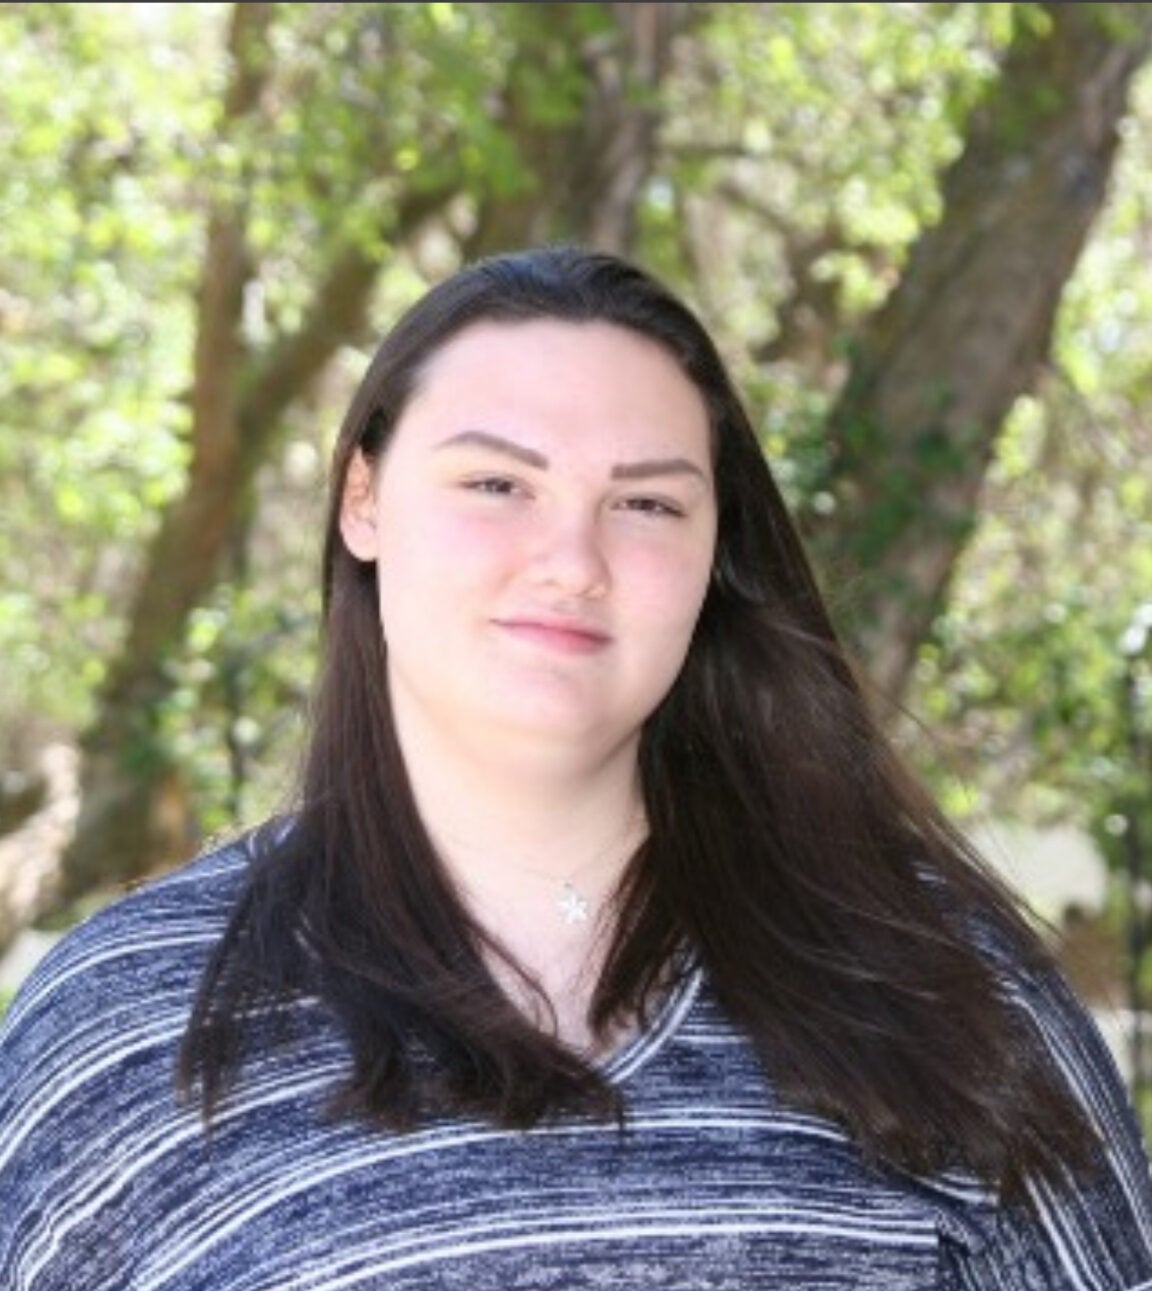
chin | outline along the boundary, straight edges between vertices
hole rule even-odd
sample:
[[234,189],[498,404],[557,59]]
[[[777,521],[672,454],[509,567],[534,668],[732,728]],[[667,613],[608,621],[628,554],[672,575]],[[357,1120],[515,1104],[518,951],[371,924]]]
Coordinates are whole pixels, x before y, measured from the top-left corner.
[[611,728],[589,711],[588,707],[562,709],[558,706],[545,709],[540,707],[521,709],[509,705],[487,712],[482,722],[486,743],[495,748],[504,738],[510,743],[524,748],[559,749],[574,752],[583,747],[592,748],[619,743],[619,733],[611,733]]

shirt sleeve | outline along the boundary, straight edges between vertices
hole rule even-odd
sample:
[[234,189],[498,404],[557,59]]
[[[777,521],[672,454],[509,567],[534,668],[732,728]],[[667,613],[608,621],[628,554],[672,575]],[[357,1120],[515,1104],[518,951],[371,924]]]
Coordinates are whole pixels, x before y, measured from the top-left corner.
[[94,1021],[97,1009],[84,1010],[91,997],[79,973],[69,981],[71,942],[51,955],[17,997],[0,1029],[0,1286],[5,1291],[88,1291],[130,1285],[122,1242],[116,1234],[104,1230],[98,1210],[89,1215],[87,1201],[114,1161],[115,1145],[105,1129],[110,1108],[87,1097],[105,1055]]
[[139,1219],[151,1203],[144,1171],[157,1145],[188,1127],[190,1139],[200,1129],[195,1112],[176,1107],[172,1062],[201,976],[246,871],[242,851],[226,848],[112,903],[64,936],[26,979],[0,1025],[0,1291],[127,1291],[138,1283],[134,1271],[143,1258]]
[[945,1253],[945,1285],[955,1291],[1149,1291],[1152,1287],[1152,1185],[1144,1142],[1116,1064],[1092,1018],[1064,980],[1056,975],[1023,974],[1014,973],[1011,995],[1023,1014],[1022,1023],[1031,1024],[1075,1097],[1098,1132],[1102,1147],[1101,1170],[1087,1182],[1070,1179],[1060,1189],[1036,1181],[1030,1188],[1034,1206],[1032,1212],[999,1207],[989,1217],[984,1241],[975,1249],[952,1248]]

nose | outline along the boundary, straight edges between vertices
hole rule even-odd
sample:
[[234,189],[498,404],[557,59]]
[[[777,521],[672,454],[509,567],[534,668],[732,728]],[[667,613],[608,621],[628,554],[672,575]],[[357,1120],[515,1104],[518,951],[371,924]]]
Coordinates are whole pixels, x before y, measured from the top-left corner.
[[534,555],[532,571],[534,581],[541,586],[546,586],[565,597],[593,598],[605,595],[610,585],[610,567],[596,513],[581,511],[554,516],[542,533]]

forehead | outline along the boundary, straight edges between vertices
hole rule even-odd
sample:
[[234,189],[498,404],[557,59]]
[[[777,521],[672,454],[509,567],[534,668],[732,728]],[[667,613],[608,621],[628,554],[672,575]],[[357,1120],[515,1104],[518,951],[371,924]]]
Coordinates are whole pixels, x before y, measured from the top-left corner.
[[[698,440],[706,454],[710,437],[705,399],[671,353],[651,338],[617,324],[540,319],[528,321],[472,323],[428,358],[397,429],[462,419],[478,420],[478,425],[456,425],[455,429],[483,428],[527,434],[599,429],[598,438],[645,439],[678,441],[682,450]],[[482,424],[496,418],[497,426]]]

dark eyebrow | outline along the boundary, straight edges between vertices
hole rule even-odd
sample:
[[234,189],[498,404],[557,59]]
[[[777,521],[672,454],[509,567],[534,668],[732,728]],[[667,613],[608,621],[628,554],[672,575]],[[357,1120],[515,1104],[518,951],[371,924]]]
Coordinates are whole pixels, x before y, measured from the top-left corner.
[[640,461],[620,464],[612,468],[611,478],[621,480],[640,480],[658,476],[692,474],[707,483],[707,478],[699,466],[685,458],[671,458]]
[[487,448],[512,457],[526,464],[539,469],[548,469],[548,459],[540,453],[497,435],[481,430],[465,430],[442,441],[436,446],[437,450],[462,445],[475,445]]
[[[498,435],[478,429],[469,429],[453,435],[436,445],[436,450],[465,445],[480,446],[511,457],[537,469],[547,470],[550,461],[541,453]],[[632,481],[670,475],[692,475],[707,483],[707,477],[700,467],[686,458],[677,457],[665,459],[654,459],[618,464],[610,470],[611,479]]]

